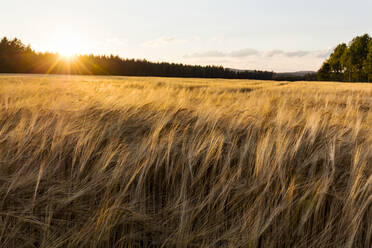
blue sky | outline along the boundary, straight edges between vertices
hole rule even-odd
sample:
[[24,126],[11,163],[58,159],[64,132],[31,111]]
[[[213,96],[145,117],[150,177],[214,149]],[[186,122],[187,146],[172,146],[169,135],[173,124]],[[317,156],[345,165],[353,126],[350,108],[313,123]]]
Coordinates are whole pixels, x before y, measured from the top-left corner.
[[136,58],[144,58],[154,61],[166,61],[193,64],[213,64],[242,69],[257,69],[281,71],[317,70],[331,49],[341,42],[349,42],[354,36],[372,32],[372,0],[330,0],[326,1],[316,0],[309,1],[301,0],[232,0],[228,1],[214,0],[190,0],[186,1],[170,0],[144,1],[110,0],[66,0],[60,1],[48,0],[1,0],[0,15],[0,36],[17,37],[37,50],[44,51],[71,52],[105,54],[117,54],[123,57]]

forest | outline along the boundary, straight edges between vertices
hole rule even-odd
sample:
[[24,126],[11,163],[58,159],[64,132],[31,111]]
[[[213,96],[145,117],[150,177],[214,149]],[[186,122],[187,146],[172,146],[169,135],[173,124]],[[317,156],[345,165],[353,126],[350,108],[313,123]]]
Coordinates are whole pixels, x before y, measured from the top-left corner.
[[318,79],[322,81],[334,81],[357,82],[372,82],[372,38],[367,34],[363,34],[365,35],[355,37],[349,44],[343,43],[339,44],[333,51],[329,58],[324,62],[322,66],[318,72]]
[[191,78],[213,78],[270,80],[283,81],[309,81],[316,80],[316,74],[292,75],[277,73],[271,71],[249,70],[235,70],[218,66],[210,66],[190,65],[162,62],[151,62],[144,59],[134,59],[122,58],[116,55],[78,55],[70,60],[63,59],[58,53],[44,52],[37,52],[32,49],[30,45],[26,45],[19,39],[15,38],[11,40],[5,37],[0,42],[0,73],[24,73],[49,74],[97,75],[136,76],[180,77]]

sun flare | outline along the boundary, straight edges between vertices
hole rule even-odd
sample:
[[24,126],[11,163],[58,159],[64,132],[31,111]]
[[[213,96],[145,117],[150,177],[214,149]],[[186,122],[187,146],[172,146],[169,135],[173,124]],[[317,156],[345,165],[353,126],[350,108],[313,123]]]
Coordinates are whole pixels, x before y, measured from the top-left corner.
[[78,35],[69,33],[60,32],[53,37],[52,46],[52,50],[56,52],[60,55],[60,57],[66,60],[72,60],[77,56],[75,55],[81,54],[84,52],[84,48],[83,43]]
[[62,61],[63,60],[67,62],[70,62],[75,60],[77,56],[76,54],[63,53],[59,53],[59,57]]

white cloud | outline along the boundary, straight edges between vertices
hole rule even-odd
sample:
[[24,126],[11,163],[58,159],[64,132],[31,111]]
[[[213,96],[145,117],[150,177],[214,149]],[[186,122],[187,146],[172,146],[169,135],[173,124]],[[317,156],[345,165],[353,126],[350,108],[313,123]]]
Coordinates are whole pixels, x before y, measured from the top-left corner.
[[106,39],[105,44],[105,46],[111,46],[118,47],[123,46],[127,44],[127,40],[126,39],[122,39],[117,37],[114,37]]
[[283,51],[281,50],[273,50],[265,52],[264,51],[264,56],[267,57],[272,57],[278,55],[282,55],[283,53]]
[[290,57],[303,57],[308,55],[312,53],[312,51],[306,51],[300,50],[296,51],[292,51],[274,50],[270,50],[272,51],[264,52],[264,56],[269,57],[279,56]]
[[277,50],[263,51],[259,51],[255,49],[249,48],[244,48],[246,49],[237,50],[230,52],[224,52],[216,50],[209,51],[198,53],[194,53],[190,55],[185,55],[186,58],[192,58],[215,57],[222,57],[241,58],[253,56],[257,56],[269,58],[275,57],[275,56],[292,58],[295,57],[301,58],[307,56],[312,56],[320,58],[325,58],[329,56],[332,50],[326,50],[306,51],[302,50],[292,51],[286,51],[275,49]]
[[298,50],[300,51],[285,52],[284,55],[288,57],[303,57],[311,53],[310,51],[306,51]]
[[233,51],[232,52],[228,54],[228,56],[235,57],[245,57],[253,55],[258,55],[259,53],[260,52],[256,50],[251,48],[248,48],[244,49]]
[[188,58],[206,58],[215,57],[213,58],[222,57],[226,57],[226,54],[222,52],[214,50],[215,51],[210,51],[199,53],[195,53],[190,55],[186,55],[183,57]]
[[183,57],[190,63],[206,65],[211,64],[218,65],[222,65],[226,67],[241,69],[253,69],[275,71],[281,72],[286,71],[318,70],[320,66],[329,55],[332,49],[320,50],[307,50],[288,51],[280,50],[260,51],[250,48],[238,50],[229,52],[225,52],[214,50],[186,55]]
[[319,58],[325,59],[329,57],[331,54],[333,50],[334,49],[327,49],[325,50],[317,51],[317,55],[315,55]]
[[156,47],[170,44],[179,43],[183,43],[187,41],[187,40],[180,37],[172,36],[165,36],[152,40],[147,41],[141,44],[142,46],[149,47]]
[[196,53],[189,55],[185,55],[186,58],[199,58],[216,57],[214,58],[221,57],[230,57],[241,58],[259,54],[259,51],[249,48],[245,48],[247,49],[243,49],[230,52],[227,53],[215,50],[200,53]]
[[333,49],[326,49],[324,50],[306,51],[300,50],[296,51],[292,51],[274,50],[266,52],[264,52],[264,56],[269,57],[279,56],[286,57],[290,57],[288,58],[295,57],[306,57],[304,56],[315,57],[324,59],[326,58],[331,54],[332,50]]

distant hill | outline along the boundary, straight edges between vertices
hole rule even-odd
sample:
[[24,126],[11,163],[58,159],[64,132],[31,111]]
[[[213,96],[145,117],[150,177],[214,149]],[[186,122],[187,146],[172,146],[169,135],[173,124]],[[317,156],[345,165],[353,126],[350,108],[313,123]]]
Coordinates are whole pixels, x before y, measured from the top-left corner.
[[[282,72],[276,73],[278,72],[273,72],[273,80],[286,81],[317,81],[317,72],[313,71],[297,71],[293,72]],[[257,70],[246,70],[230,68],[226,68],[237,73],[252,73],[256,71]]]
[[314,71],[298,71],[294,72],[287,72],[277,73],[275,74],[283,75],[287,75],[291,76],[289,75],[298,76],[304,76],[308,74],[313,74],[317,72]]

